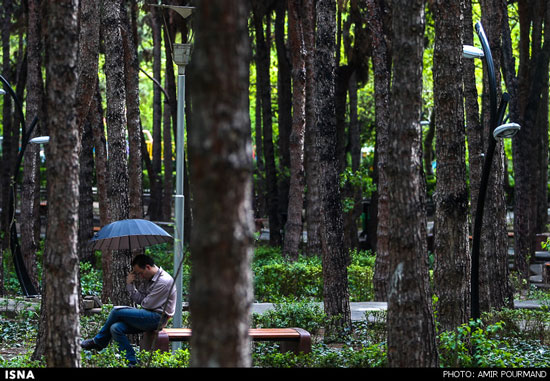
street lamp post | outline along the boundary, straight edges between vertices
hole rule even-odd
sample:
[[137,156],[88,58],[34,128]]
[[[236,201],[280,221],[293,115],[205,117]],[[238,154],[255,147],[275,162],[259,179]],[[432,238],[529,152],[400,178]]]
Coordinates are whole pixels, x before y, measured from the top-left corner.
[[510,138],[514,136],[520,129],[519,125],[515,123],[502,124],[507,106],[510,100],[509,94],[505,93],[502,95],[500,104],[497,109],[497,90],[495,70],[491,50],[486,36],[481,23],[477,22],[475,27],[479,39],[482,45],[482,50],[469,46],[464,46],[464,58],[485,58],[489,85],[490,109],[490,135],[488,141],[488,147],[485,155],[478,195],[476,213],[474,222],[473,231],[471,274],[471,315],[474,320],[480,318],[479,293],[479,262],[481,235],[485,202],[492,163],[497,141],[497,139]]
[[0,75],[0,81],[8,91],[0,90],[0,95],[10,94],[15,103],[18,114],[19,112],[22,134],[21,148],[18,155],[11,181],[9,197],[10,229],[10,247],[18,280],[23,291],[26,297],[35,297],[39,295],[39,292],[33,284],[30,278],[22,256],[17,230],[17,226],[15,222],[16,200],[17,183],[19,175],[21,164],[25,150],[34,129],[39,121],[36,116],[27,129],[22,106],[20,101],[10,84],[4,77]]
[[[176,43],[171,40],[172,55],[174,63],[178,66],[177,93],[177,130],[176,153],[176,184],[175,207],[175,219],[176,225],[174,239],[174,272],[177,297],[175,314],[173,318],[173,326],[177,328],[182,327],[182,311],[183,307],[182,294],[182,272],[184,237],[184,208],[185,204],[184,191],[184,161],[185,155],[184,151],[185,123],[185,70],[190,60],[191,50],[191,43]],[[193,13],[194,7],[167,5],[154,5],[154,6],[173,10],[186,19]],[[178,349],[181,345],[178,341],[171,345],[174,350]]]

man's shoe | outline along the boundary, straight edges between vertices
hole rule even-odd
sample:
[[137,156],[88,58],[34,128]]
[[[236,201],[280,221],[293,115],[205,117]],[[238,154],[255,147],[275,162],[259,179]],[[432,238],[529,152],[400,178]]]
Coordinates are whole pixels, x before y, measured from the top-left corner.
[[98,345],[95,343],[93,339],[88,339],[81,342],[81,348],[87,350],[101,350],[102,348]]

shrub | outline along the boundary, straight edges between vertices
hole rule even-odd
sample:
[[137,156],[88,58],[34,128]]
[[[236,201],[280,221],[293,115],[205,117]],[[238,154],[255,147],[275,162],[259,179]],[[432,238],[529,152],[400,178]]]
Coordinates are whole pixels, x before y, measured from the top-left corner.
[[304,329],[313,335],[317,334],[321,328],[325,325],[327,318],[319,303],[316,303],[309,300],[289,300],[274,304],[274,309],[261,314],[253,314],[253,326],[262,328],[289,327],[298,327]]
[[267,368],[359,368],[382,367],[386,366],[387,360],[385,346],[376,344],[367,347],[357,348],[346,346],[339,348],[331,347],[324,344],[315,344],[312,348],[312,352],[308,354],[301,353],[297,355],[291,352],[283,353],[278,352],[275,347],[263,347],[261,351],[256,350],[253,354],[253,366]]
[[530,340],[511,338],[504,336],[505,331],[503,321],[492,324],[484,324],[479,320],[475,322],[471,321],[467,324],[463,324],[455,330],[444,332],[439,335],[440,349],[440,365],[444,367],[548,367],[550,363],[550,348]]
[[[286,260],[282,255],[279,248],[272,248],[261,246],[256,249],[253,267],[254,277],[254,288],[256,300],[260,301],[275,302],[282,300],[288,297],[303,298],[312,298],[321,302],[323,296],[323,283],[322,262],[319,257],[299,256],[297,261]],[[375,256],[369,251],[362,251],[352,250],[350,253],[351,263],[348,267],[350,301],[365,301],[372,300],[374,296],[373,281],[372,283]]]

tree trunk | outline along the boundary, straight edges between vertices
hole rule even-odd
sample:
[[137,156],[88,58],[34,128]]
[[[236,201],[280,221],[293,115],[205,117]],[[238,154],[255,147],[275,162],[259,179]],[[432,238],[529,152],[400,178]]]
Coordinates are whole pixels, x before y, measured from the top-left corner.
[[78,65],[79,79],[77,90],[77,124],[82,137],[82,150],[80,154],[81,159],[79,217],[79,256],[82,261],[94,263],[94,252],[88,249],[88,241],[93,237],[93,207],[92,176],[94,168],[93,155],[93,141],[92,126],[95,110],[91,106],[94,102],[94,98],[97,86],[97,79],[100,31],[100,11],[98,2],[85,2],[80,5],[79,57]]
[[[510,114],[511,120],[519,123],[522,128],[512,141],[515,176],[514,205],[514,250],[515,266],[519,276],[528,283],[529,275],[529,256],[533,255],[536,249],[535,235],[542,232],[541,219],[542,209],[547,215],[546,199],[540,188],[547,188],[546,181],[548,156],[544,154],[548,143],[547,131],[548,127],[547,120],[540,129],[536,121],[544,112],[547,116],[547,102],[544,102],[543,94],[548,95],[548,56],[550,52],[550,39],[546,39],[542,46],[542,21],[545,16],[545,31],[550,29],[550,8],[545,2],[534,1],[519,3],[520,37],[519,73],[515,75],[515,63],[512,55],[509,27],[507,27],[507,35],[502,37],[507,41],[503,63],[506,82],[511,95]],[[540,200],[543,206],[539,207]]]
[[[290,56],[291,54],[285,42],[285,23],[288,4],[288,0],[277,0],[275,5],[276,13],[274,28],[275,32],[275,43],[277,54],[277,73],[278,77],[277,84],[278,122],[278,129],[279,133],[278,140],[279,153],[278,151],[279,163],[277,180],[278,196],[278,211],[281,227],[286,226],[288,216],[290,179],[290,149],[293,120],[292,107],[293,102],[292,95],[292,78]],[[286,230],[283,237],[286,240]]]
[[469,245],[468,216],[468,191],[466,181],[464,117],[463,98],[463,83],[459,80],[462,72],[462,52],[463,48],[462,29],[462,6],[460,2],[451,4],[441,1],[435,1],[434,6],[435,34],[434,79],[436,142],[437,159],[438,163],[436,191],[434,197],[436,206],[435,223],[435,266],[434,273],[436,294],[438,298],[437,309],[441,330],[451,330],[468,321],[470,317],[470,273],[471,269]]
[[[504,150],[502,142],[497,142],[493,160],[490,178],[488,183],[481,239],[479,273],[480,271],[480,311],[488,311],[492,308],[512,307],[513,302],[513,295],[509,281],[508,256],[508,247],[506,227],[506,207],[504,193]],[[487,1],[482,3],[482,21],[491,49],[494,61],[496,77],[496,83],[500,85],[501,38],[504,22],[503,15],[506,9],[506,4],[500,1]],[[483,113],[483,146],[487,148],[489,139],[494,139],[489,131],[489,112],[485,112],[489,107],[489,96],[484,96]],[[488,93],[487,81],[485,82],[484,92]],[[497,91],[500,92],[500,88],[497,84]]]
[[306,251],[308,255],[321,255],[322,251],[320,230],[321,220],[320,222],[319,165],[314,151],[317,138],[317,131],[315,126],[317,113],[316,112],[316,98],[315,93],[316,89],[315,74],[315,34],[316,12],[314,0],[304,0],[303,3],[304,18],[303,22],[304,32],[304,44],[306,51],[305,59],[306,75],[306,131],[304,141],[304,152],[306,184],[307,190],[305,198],[307,241]]
[[389,264],[390,221],[389,204],[389,195],[387,173],[387,167],[389,160],[389,153],[390,137],[389,133],[390,113],[389,99],[390,95],[390,83],[391,53],[390,49],[391,33],[385,27],[389,23],[382,23],[383,15],[391,13],[384,0],[367,0],[367,18],[373,40],[373,59],[375,94],[376,136],[376,156],[377,190],[373,196],[372,202],[376,205],[377,215],[376,244],[375,248],[377,253],[373,280],[376,300],[387,301],[390,271]]
[[[137,36],[134,35],[132,24],[132,13],[136,12],[135,7],[137,6],[135,0],[122,1],[121,14],[121,29],[123,41],[125,77],[126,103],[126,112],[128,124],[128,136],[129,148],[128,165],[129,187],[129,218],[143,218],[142,178],[143,174],[141,150],[141,136],[142,132],[141,127],[140,107],[139,84],[139,63],[137,54],[136,41]],[[131,8],[128,15],[127,7]]]
[[211,0],[202,2],[195,17],[196,35],[194,57],[190,68],[193,78],[192,89],[194,110],[192,127],[193,131],[189,136],[189,144],[191,179],[194,207],[194,224],[191,243],[193,269],[191,283],[190,305],[193,331],[191,365],[197,367],[246,367],[251,365],[249,330],[251,305],[253,296],[252,287],[251,263],[253,236],[251,177],[252,172],[249,109],[249,44],[247,30],[248,3],[238,0]]
[[[174,192],[173,178],[174,174],[172,148],[172,135],[171,130],[172,126],[177,126],[177,92],[173,61],[171,52],[171,48],[169,44],[170,38],[169,32],[165,30],[164,35],[166,60],[165,65],[166,65],[165,72],[166,72],[165,85],[169,97],[165,99],[164,108],[164,126],[163,135],[164,147],[170,147],[164,149],[164,166],[165,168],[163,196],[163,215],[166,221],[172,221],[173,191]],[[177,132],[173,136],[177,136]]]
[[302,234],[302,217],[304,186],[304,144],[305,122],[306,78],[303,19],[304,18],[302,0],[289,0],[289,31],[290,49],[292,56],[293,100],[293,114],[292,127],[290,135],[290,183],[287,221],[285,226],[284,255],[295,260],[298,258],[298,252]]
[[330,322],[324,337],[330,341],[339,337],[351,328],[351,315],[347,274],[348,254],[345,250],[344,243],[343,221],[340,190],[339,163],[336,150],[337,140],[337,133],[335,99],[335,81],[336,75],[334,54],[336,47],[335,35],[336,29],[336,6],[334,2],[327,0],[319,0],[317,4],[317,24],[315,62],[317,117],[316,127],[317,131],[316,152],[321,175],[319,184],[321,203],[321,232],[323,269],[324,308]]
[[[3,98],[2,123],[3,130],[2,151],[2,163],[0,173],[0,183],[2,207],[0,226],[3,237],[1,244],[2,251],[10,247],[10,223],[11,219],[10,212],[11,208],[10,203],[10,186],[17,153],[13,148],[19,146],[16,136],[15,130],[19,131],[19,126],[13,127],[13,99],[7,93]],[[13,8],[13,4],[11,0],[7,0],[3,2],[2,13],[1,35],[2,43],[2,75],[8,82],[12,83],[12,69],[10,65],[11,58],[10,49],[10,44],[11,20]]]
[[[162,182],[161,178],[162,156],[162,127],[161,123],[162,117],[162,105],[161,101],[162,95],[160,86],[154,86],[153,93],[153,122],[152,131],[153,139],[152,168],[153,172],[150,178],[150,200],[147,212],[151,220],[156,221],[163,220],[162,211]],[[162,36],[161,32],[162,24],[161,10],[156,8],[152,9],[151,25],[153,32],[153,77],[155,82],[161,84],[161,56]]]
[[[106,114],[109,156],[108,161],[108,172],[109,176],[108,189],[109,206],[112,222],[129,218],[129,184],[128,169],[126,149],[126,104],[125,83],[123,49],[119,48],[123,45],[121,30],[121,23],[120,12],[121,0],[104,0],[103,5],[102,25],[106,51],[105,64],[107,91],[107,110]],[[113,252],[112,265],[112,279],[113,289],[111,299],[113,304],[128,305],[132,303],[126,290],[126,275],[130,269],[131,253],[126,250]]]
[[77,250],[78,230],[79,168],[80,141],[76,113],[78,33],[77,24],[78,5],[75,1],[50,1],[46,4],[47,14],[46,63],[46,99],[47,121],[50,141],[47,147],[48,193],[49,212],[48,217],[48,232],[45,245],[44,258],[44,284],[48,290],[47,297],[42,299],[43,317],[46,321],[45,342],[45,354],[46,362],[49,367],[80,367],[79,329],[78,266],[79,262]]
[[[39,289],[37,273],[37,266],[36,253],[40,239],[40,218],[39,214],[40,190],[40,146],[34,144],[27,147],[24,158],[23,178],[21,200],[21,250],[29,276],[36,289]],[[44,90],[41,72],[42,62],[41,55],[42,51],[41,36],[41,18],[37,1],[31,0],[29,4],[28,27],[28,65],[26,111],[28,129],[35,116],[43,121]],[[37,136],[38,125],[33,136]]]
[[388,314],[387,318],[388,338],[388,362],[391,367],[438,367],[438,358],[435,337],[435,328],[428,272],[426,234],[425,189],[423,182],[421,121],[422,95],[422,79],[424,36],[424,0],[393,0],[393,81],[391,95],[391,106],[394,111],[390,121],[389,132],[393,139],[388,152],[388,162],[384,169],[388,177],[390,222],[391,239],[389,244],[391,275],[388,297]]
[[262,114],[263,150],[264,155],[266,192],[269,223],[270,239],[270,245],[274,246],[278,246],[282,243],[280,218],[278,209],[279,205],[278,195],[277,178],[273,140],[271,99],[270,68],[270,48],[269,41],[271,40],[264,35],[263,19],[267,14],[268,22],[267,32],[269,37],[271,25],[270,15],[265,4],[260,5],[253,1],[254,7],[253,17],[256,35],[256,43],[258,94],[261,98]]
[[[97,193],[99,208],[99,223],[101,227],[107,225],[111,219],[110,209],[109,211],[108,190],[107,155],[105,133],[101,95],[99,87],[97,87],[90,109],[90,115],[92,126],[93,143],[95,154],[95,170],[97,189]],[[101,257],[102,278],[103,282],[102,293],[102,301],[107,304],[112,294],[112,280],[111,265],[112,253],[109,251],[103,251]]]

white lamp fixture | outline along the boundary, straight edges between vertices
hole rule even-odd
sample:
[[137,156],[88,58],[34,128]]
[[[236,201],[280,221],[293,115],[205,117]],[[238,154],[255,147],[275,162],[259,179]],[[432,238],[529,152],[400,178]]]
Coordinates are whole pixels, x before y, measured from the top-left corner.
[[[192,44],[188,43],[177,43],[170,41],[170,46],[171,44],[173,55],[173,59],[174,63],[178,66],[179,70],[184,70],[185,66],[189,64],[191,53]],[[176,12],[185,19],[191,16],[196,7],[183,6],[169,5],[159,4],[161,5],[153,5],[152,6],[169,9]],[[190,37],[188,40],[191,41]],[[170,35],[169,38],[171,40]]]
[[519,124],[515,123],[509,123],[498,126],[493,132],[494,139],[498,139],[511,138],[517,134],[521,128]]
[[36,137],[29,140],[29,143],[36,144],[45,144],[49,143],[50,137],[48,136],[39,136],[41,137]]
[[469,59],[482,58],[484,57],[484,53],[482,49],[472,46],[468,45],[464,45],[463,48],[463,57]]

